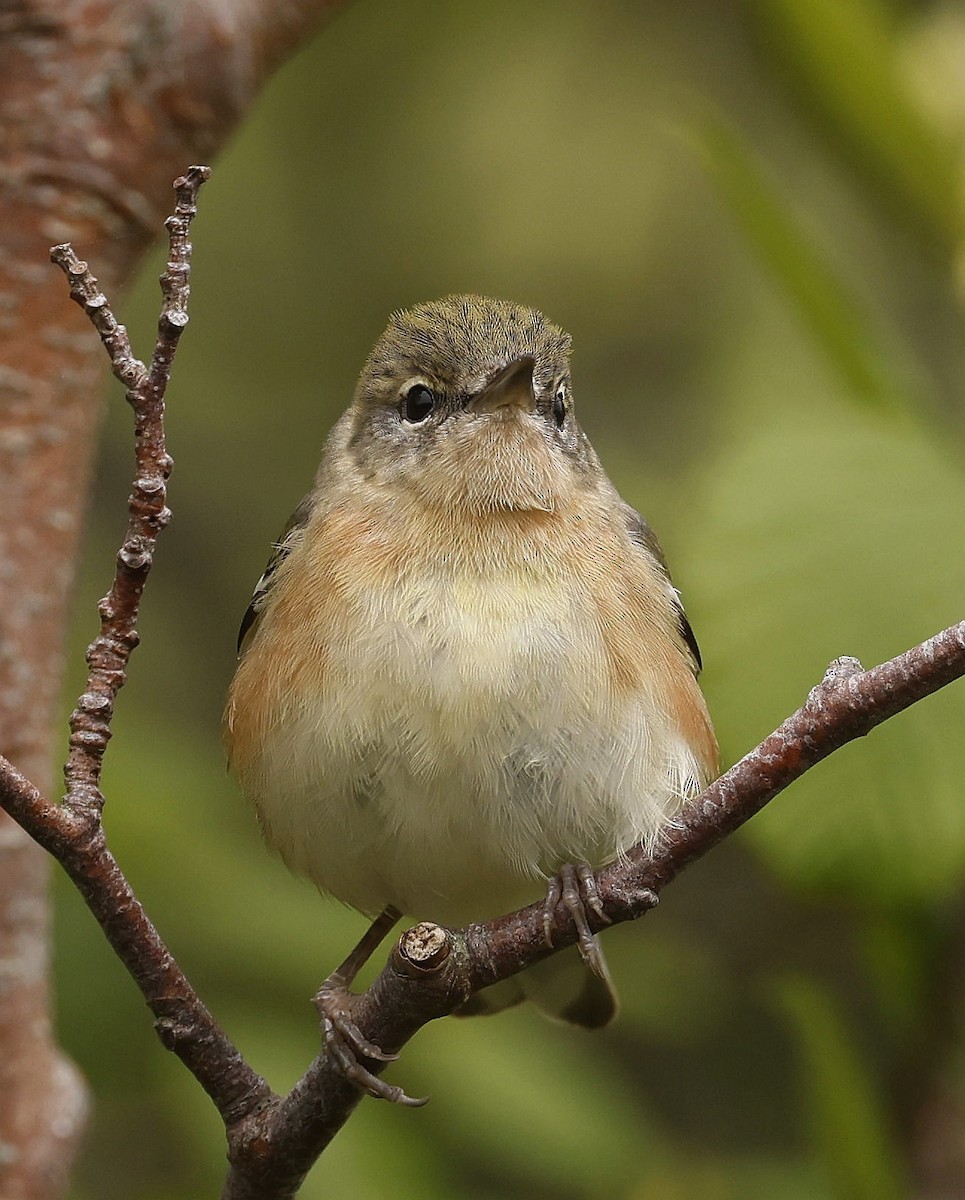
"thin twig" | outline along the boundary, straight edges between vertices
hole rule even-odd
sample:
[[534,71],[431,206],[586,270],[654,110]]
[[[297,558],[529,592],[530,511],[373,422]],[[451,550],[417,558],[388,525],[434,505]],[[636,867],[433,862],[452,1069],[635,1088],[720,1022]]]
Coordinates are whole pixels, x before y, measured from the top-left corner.
[[158,536],[171,517],[166,504],[166,482],[173,464],[165,445],[164,398],[180,336],[188,321],[191,246],[188,236],[200,187],[210,176],[210,168],[196,165],[175,182],[176,209],[165,223],[169,236],[169,262],[161,278],[162,306],[150,369],[134,356],[125,327],[119,324],[90,270],[67,243],[51,249],[51,258],[69,278],[71,297],[85,310],[107,350],[114,375],[123,383],[134,414],[136,472],[128,505],[128,525],[108,595],[99,602],[100,632],[87,651],[89,678],[70,720],[70,748],[65,770],[67,793],[63,806],[51,807],[23,777],[10,776],[11,814],[58,859],[83,895],[109,941],[140,988],[155,1017],[155,1028],[166,1046],[179,1055],[211,1097],[227,1124],[272,1097],[267,1083],[248,1066],[196,994],[158,934],[106,846],[101,821],[104,800],[99,785],[116,697],[125,680],[128,661],[138,642],[137,624],[141,601]]
[[174,464],[166,451],[163,419],[165,393],[180,336],[187,323],[191,245],[188,236],[199,189],[210,176],[210,168],[196,165],[174,183],[177,199],[175,213],[165,222],[169,235],[169,262],[161,280],[163,303],[150,370],[134,356],[125,327],[119,324],[86,263],[79,259],[68,242],[50,249],[51,258],[70,280],[70,295],[88,314],[109,355],[113,374],[127,387],[126,397],[134,412],[136,474],[129,500],[127,533],[117,555],[115,575],[109,592],[99,603],[100,633],[87,650],[88,681],[70,718],[70,749],[65,769],[66,803],[71,812],[90,818],[101,811],[104,801],[99,785],[116,697],[126,678],[127,663],[139,639],[137,624],[141,598],[152,563],[156,539],[171,517],[166,504],[166,481]]

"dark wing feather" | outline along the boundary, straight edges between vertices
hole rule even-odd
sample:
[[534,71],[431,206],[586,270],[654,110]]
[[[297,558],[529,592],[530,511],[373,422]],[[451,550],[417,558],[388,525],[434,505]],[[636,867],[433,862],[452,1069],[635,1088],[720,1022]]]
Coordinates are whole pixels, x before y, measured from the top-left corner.
[[667,563],[656,535],[642,516],[629,506],[625,506],[625,513],[628,531],[632,540],[651,555],[662,569],[671,590],[680,637],[688,653],[695,676],[702,670],[702,660],[698,644],[678,592],[674,587]]
[[277,569],[301,539],[314,504],[313,498],[310,493],[300,503],[290,518],[280,536],[273,545],[273,550],[264,571],[255,587],[251,600],[240,625],[237,644],[239,654],[241,653],[247,638],[252,634],[275,579]]

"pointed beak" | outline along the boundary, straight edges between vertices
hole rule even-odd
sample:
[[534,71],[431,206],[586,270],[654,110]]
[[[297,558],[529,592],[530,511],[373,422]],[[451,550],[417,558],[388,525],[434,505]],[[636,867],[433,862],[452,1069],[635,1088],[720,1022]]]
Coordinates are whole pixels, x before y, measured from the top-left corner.
[[535,360],[533,356],[526,355],[512,362],[502,370],[475,396],[466,405],[467,410],[477,414],[494,412],[500,409],[517,409],[531,412],[535,405],[533,378]]

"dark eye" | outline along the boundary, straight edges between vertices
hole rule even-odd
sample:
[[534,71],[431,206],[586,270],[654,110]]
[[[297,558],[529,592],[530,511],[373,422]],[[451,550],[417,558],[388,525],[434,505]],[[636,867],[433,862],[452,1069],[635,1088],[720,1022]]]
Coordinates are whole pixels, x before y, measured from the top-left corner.
[[561,385],[557,388],[552,407],[552,414],[557,428],[562,428],[564,424],[567,412],[566,401],[566,393],[565,386]]
[[408,423],[417,424],[424,422],[432,413],[437,402],[437,398],[430,388],[423,384],[416,384],[405,393],[400,406],[402,416]]

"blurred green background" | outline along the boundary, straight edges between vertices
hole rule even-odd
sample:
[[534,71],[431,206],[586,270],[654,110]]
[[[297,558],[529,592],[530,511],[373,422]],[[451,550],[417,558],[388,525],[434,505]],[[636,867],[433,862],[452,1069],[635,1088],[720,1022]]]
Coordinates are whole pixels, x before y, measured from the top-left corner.
[[[168,399],[174,521],[160,548],[130,682],[121,699],[105,777],[111,845],[183,967],[248,1057],[278,1090],[290,1086],[318,1048],[310,994],[362,930],[361,919],[294,880],[262,847],[254,819],[225,775],[218,727],[238,623],[274,535],[309,483],[326,430],[348,401],[358,369],[392,309],[462,289],[533,303],[573,334],[579,414],[618,488],[658,528],[705,653],[705,687],[729,765],[799,705],[835,655],[882,661],[965,615],[961,162],[965,113],[965,6],[904,0],[528,0],[359,0],[276,78],[217,167],[197,218],[193,310]],[[959,683],[830,759],[671,888],[650,920],[605,935],[624,1005],[621,1021],[601,1036],[554,1027],[529,1010],[426,1028],[389,1076],[434,1101],[418,1113],[366,1101],[307,1180],[304,1197],[627,1198],[882,1198],[962,1195],[965,806],[965,686]],[[63,1039],[91,1081],[98,1107],[72,1200],[188,1200],[217,1194],[223,1173],[221,1126],[193,1079],[158,1045],[142,1002],[69,885],[58,879],[58,992]],[[122,529],[132,458],[129,414],[115,386],[107,415],[90,536],[78,590],[67,710]],[[120,308],[143,355],[152,343],[159,255]]]

